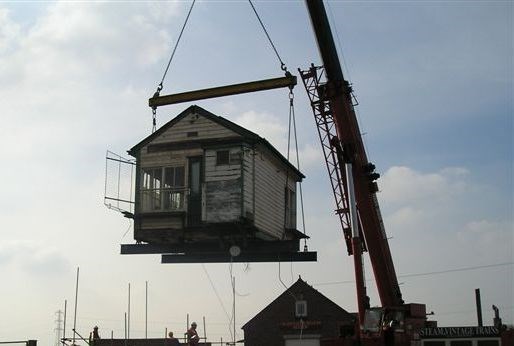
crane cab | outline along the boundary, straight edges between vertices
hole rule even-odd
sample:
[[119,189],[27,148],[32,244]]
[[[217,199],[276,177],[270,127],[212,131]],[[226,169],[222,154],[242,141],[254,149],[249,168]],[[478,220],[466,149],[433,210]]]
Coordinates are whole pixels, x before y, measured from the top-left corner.
[[[136,159],[136,181],[134,213],[130,215],[134,220],[134,238],[138,244],[149,244],[154,251],[164,253],[160,249],[171,246],[177,252],[183,253],[190,249],[202,249],[207,253],[224,252],[236,244],[243,253],[258,252],[273,243],[279,252],[298,251],[299,240],[306,236],[296,228],[296,201],[297,185],[305,176],[283,157],[268,141],[254,133],[224,118],[217,116],[198,106],[190,106],[155,132],[141,141],[127,152]],[[137,252],[136,247],[125,247],[125,253]]]

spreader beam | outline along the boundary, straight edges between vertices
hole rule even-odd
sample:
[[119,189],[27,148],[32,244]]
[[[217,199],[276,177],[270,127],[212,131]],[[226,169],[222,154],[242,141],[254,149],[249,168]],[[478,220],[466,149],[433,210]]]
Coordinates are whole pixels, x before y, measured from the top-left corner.
[[155,109],[160,106],[168,105],[192,101],[220,97],[253,92],[280,88],[284,87],[293,88],[297,83],[297,77],[289,74],[285,77],[276,78],[256,81],[225,86],[204,89],[162,96],[156,95],[149,99],[149,106]]

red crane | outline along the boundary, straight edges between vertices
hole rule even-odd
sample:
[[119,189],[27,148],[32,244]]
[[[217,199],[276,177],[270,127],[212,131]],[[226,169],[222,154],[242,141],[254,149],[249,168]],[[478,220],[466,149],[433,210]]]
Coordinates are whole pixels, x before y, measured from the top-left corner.
[[[306,0],[306,3],[322,60],[323,66],[312,66],[306,70],[299,70],[310,100],[323,150],[337,207],[336,212],[340,219],[349,254],[354,256],[360,335],[361,341],[369,344],[404,345],[417,338],[417,331],[422,328],[426,319],[426,310],[424,304],[405,304],[402,297],[384,227],[376,194],[378,188],[375,181],[380,176],[375,171],[375,166],[368,161],[354,109],[352,86],[344,78],[324,6],[322,0]],[[364,278],[362,256],[365,250],[368,251],[382,308],[370,309]]]

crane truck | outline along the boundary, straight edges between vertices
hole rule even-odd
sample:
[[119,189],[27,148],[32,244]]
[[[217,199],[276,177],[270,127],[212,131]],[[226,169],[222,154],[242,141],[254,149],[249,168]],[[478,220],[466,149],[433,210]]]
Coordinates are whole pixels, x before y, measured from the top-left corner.
[[[419,340],[419,332],[426,324],[426,306],[422,304],[406,304],[402,297],[377,198],[378,187],[376,181],[379,177],[374,165],[368,161],[354,107],[355,100],[351,84],[344,78],[328,19],[322,0],[306,0],[306,3],[323,65],[319,66],[312,65],[305,70],[298,70],[307,92],[314,115],[336,203],[336,212],[340,220],[349,255],[353,255],[357,296],[358,318],[358,337],[361,345],[408,345]],[[363,266],[363,253],[368,251],[380,300],[380,307],[371,308],[366,289]]]

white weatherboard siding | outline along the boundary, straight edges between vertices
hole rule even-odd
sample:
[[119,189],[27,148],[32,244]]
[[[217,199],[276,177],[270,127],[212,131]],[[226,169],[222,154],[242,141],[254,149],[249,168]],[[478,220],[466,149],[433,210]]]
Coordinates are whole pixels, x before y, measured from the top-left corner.
[[[239,135],[227,128],[204,117],[193,113],[188,115],[169,128],[152,141],[153,144],[176,142],[180,142],[199,139],[220,139],[230,137],[239,136]],[[197,132],[198,136],[192,137],[188,137],[188,133],[192,132]]]
[[[271,156],[269,152],[261,147],[255,158],[255,181],[256,185],[255,192],[255,225],[259,228],[279,239],[283,237],[284,229],[285,195],[286,173],[284,166]],[[295,191],[295,184],[294,179],[290,176],[288,186]]]
[[203,149],[191,149],[174,151],[172,152],[168,151],[164,151],[151,153],[147,153],[146,146],[141,153],[139,162],[142,168],[162,167],[179,166],[183,166],[187,169],[187,157],[192,156],[203,156]]
[[141,224],[142,228],[153,229],[170,229],[168,228],[176,229],[180,229],[184,227],[183,223],[181,218],[177,217],[168,217],[164,219],[162,218],[153,219],[151,218],[145,218],[141,220]]
[[255,181],[254,177],[255,169],[254,163],[255,155],[255,150],[245,147],[243,151],[242,161],[243,169],[243,216],[253,219],[255,214],[255,202],[254,198],[255,194]]

